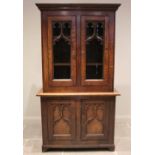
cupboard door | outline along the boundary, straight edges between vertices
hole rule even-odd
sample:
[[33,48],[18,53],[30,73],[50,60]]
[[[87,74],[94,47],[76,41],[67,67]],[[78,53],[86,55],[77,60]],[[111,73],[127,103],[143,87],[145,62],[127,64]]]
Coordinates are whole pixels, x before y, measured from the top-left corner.
[[99,16],[82,16],[81,19],[81,54],[82,64],[81,73],[82,77],[81,81],[82,85],[106,85],[108,84],[109,76],[109,28],[109,17],[107,16],[103,17]]
[[54,86],[71,86],[76,84],[76,33],[75,16],[52,16],[48,17],[48,55],[49,81],[49,85]]
[[109,122],[108,111],[109,109],[107,104],[105,101],[99,100],[82,100],[81,103],[81,138],[83,140],[107,140],[108,133],[107,128],[108,130],[108,120]]
[[49,101],[48,104],[47,112],[48,114],[47,118],[48,122],[48,134],[49,140],[50,142],[54,142],[54,140],[73,140],[75,137],[75,107],[74,101],[68,100],[51,100],[53,101]]

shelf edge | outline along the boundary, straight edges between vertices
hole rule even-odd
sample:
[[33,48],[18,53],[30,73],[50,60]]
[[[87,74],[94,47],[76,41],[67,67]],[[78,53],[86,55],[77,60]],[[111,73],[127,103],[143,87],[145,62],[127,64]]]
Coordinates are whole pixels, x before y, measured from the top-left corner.
[[70,92],[64,93],[60,92],[62,93],[56,92],[43,92],[42,88],[41,91],[40,89],[36,95],[37,96],[48,96],[52,97],[56,96],[54,97],[59,96],[120,96],[121,94],[116,90],[115,90],[112,92]]

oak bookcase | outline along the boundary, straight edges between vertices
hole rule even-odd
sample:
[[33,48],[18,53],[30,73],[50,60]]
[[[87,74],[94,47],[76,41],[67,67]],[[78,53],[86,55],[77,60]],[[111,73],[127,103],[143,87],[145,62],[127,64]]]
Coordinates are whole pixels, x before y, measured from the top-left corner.
[[41,25],[42,47],[42,65],[43,87],[37,94],[41,99],[42,132],[43,142],[42,151],[66,149],[104,149],[115,150],[114,140],[115,103],[116,96],[120,95],[114,88],[114,61],[115,29],[115,12],[121,4],[36,4],[41,12]]

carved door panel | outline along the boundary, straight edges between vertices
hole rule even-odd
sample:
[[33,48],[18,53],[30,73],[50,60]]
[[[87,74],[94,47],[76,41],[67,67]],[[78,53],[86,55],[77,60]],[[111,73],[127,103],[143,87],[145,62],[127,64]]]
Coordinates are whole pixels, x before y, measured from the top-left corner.
[[49,141],[58,140],[69,140],[74,139],[75,135],[75,110],[74,105],[75,107],[74,101],[66,100],[56,100],[54,101],[50,101],[52,102],[48,103],[48,133]]
[[84,140],[106,140],[108,135],[108,130],[107,132],[108,126],[108,106],[104,101],[96,100],[92,101],[85,100],[81,101],[81,115],[82,119],[81,124],[81,139]]

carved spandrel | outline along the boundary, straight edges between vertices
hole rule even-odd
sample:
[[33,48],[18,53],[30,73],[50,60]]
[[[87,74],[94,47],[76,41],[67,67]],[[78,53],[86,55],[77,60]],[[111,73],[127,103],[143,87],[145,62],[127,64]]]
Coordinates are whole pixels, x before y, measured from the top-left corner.
[[103,38],[104,40],[103,36],[103,32],[104,26],[103,28],[103,23],[99,22],[90,22],[92,21],[88,22],[86,26],[87,34],[86,42],[88,43],[93,40],[95,39],[99,41],[100,41],[101,45],[103,42]]
[[62,39],[63,39],[69,43],[70,43],[71,39],[70,40],[71,27],[71,23],[69,22],[62,22],[64,21],[60,22],[61,21],[57,22],[54,22],[53,25],[53,37],[54,37],[53,41],[54,45],[56,41],[57,42]]

